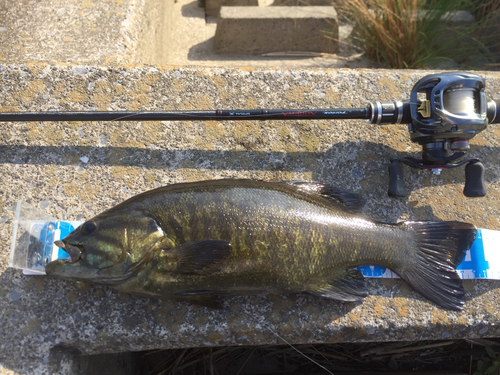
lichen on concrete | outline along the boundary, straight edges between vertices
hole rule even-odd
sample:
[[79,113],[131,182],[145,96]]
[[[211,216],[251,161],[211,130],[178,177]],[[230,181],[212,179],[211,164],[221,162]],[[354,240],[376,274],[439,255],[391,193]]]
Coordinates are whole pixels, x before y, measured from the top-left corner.
[[[417,294],[401,280],[368,280],[370,295],[362,304],[344,303],[304,295],[282,296],[240,296],[226,300],[223,311],[119,293],[105,287],[25,275],[7,266],[16,200],[24,200],[59,219],[84,220],[140,192],[170,183],[232,177],[271,180],[311,180],[332,184],[358,193],[366,199],[363,215],[389,222],[404,220],[464,220],[486,229],[500,230],[500,144],[498,126],[491,126],[471,141],[470,156],[480,158],[486,167],[487,197],[473,200],[463,196],[463,169],[444,171],[441,177],[405,168],[405,183],[410,190],[408,197],[395,199],[387,197],[388,163],[391,157],[418,156],[418,148],[410,142],[406,126],[374,126],[361,121],[294,120],[261,122],[203,121],[36,123],[1,123],[0,140],[0,364],[10,371],[36,373],[50,373],[50,351],[57,346],[87,354],[201,346],[274,344],[315,342],[406,341],[499,336],[500,281],[466,280],[466,305],[462,312],[445,311]],[[363,107],[371,100],[407,99],[412,86],[420,77],[434,72],[423,71],[317,70],[279,70],[129,66],[101,67],[78,65],[0,65],[0,111],[75,110],[186,109]],[[486,79],[488,97],[500,97],[500,73],[480,72]]]

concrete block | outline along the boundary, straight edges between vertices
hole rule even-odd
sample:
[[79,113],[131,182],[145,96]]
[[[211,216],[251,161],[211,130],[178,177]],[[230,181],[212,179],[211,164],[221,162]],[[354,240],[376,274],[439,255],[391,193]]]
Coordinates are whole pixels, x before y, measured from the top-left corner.
[[248,6],[258,6],[258,0],[206,0],[205,5],[205,11],[208,16],[218,17],[220,10],[222,6],[239,6],[243,7]]
[[299,6],[283,7],[255,7],[250,8],[236,7],[222,7],[217,26],[214,45],[215,53],[228,53],[253,55],[266,53],[290,51],[330,53],[339,52],[338,29],[338,18],[334,6]]

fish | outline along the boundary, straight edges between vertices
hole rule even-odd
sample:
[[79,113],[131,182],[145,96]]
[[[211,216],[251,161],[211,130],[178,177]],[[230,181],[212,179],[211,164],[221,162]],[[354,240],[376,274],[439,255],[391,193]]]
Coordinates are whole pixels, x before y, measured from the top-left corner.
[[46,267],[46,274],[52,277],[108,285],[122,292],[158,297],[216,308],[222,308],[224,299],[235,295],[308,293],[316,296],[343,301],[362,301],[368,294],[366,281],[357,266],[376,265],[389,268],[420,294],[445,309],[458,310],[463,309],[465,292],[456,270],[476,236],[476,226],[458,221],[408,221],[392,224],[375,221],[360,215],[365,202],[359,195],[327,184],[303,181],[277,182],[237,179],[222,179],[168,185],[136,195],[88,220],[55,245],[69,253],[69,258],[52,261]]

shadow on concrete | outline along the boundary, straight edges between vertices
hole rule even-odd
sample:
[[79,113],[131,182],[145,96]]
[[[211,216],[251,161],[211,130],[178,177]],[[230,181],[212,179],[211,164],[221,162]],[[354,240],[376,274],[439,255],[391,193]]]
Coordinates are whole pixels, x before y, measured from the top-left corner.
[[[363,55],[359,51],[348,45],[341,44],[341,49],[339,53],[335,55],[324,56],[306,55],[301,56],[300,54],[290,55],[283,54],[284,51],[277,55],[273,56],[253,55],[231,54],[216,54],[214,51],[214,36],[204,41],[193,45],[189,49],[187,55],[187,61],[208,61],[216,63],[219,62],[239,62],[240,65],[247,61],[253,66],[257,66],[262,65],[266,66],[296,68],[298,62],[300,66],[315,68],[365,68],[369,66],[381,67],[376,62],[370,61]],[[217,17],[206,17],[206,23],[212,25],[217,23]]]
[[86,375],[103,373],[104,367],[106,375],[131,375],[150,374],[149,369],[145,368],[139,359],[139,356],[134,352],[126,353],[110,353],[90,355],[87,356],[83,355],[77,350],[71,347],[67,347],[64,345],[57,345],[51,348],[48,363],[51,372],[55,374],[62,373],[65,371],[74,375]]
[[205,18],[205,12],[203,7],[201,7],[199,1],[196,0],[192,2],[181,7],[181,14],[183,17],[194,18]]
[[212,37],[191,47],[190,48],[187,57],[189,61],[243,61],[261,61],[266,64],[275,62],[277,66],[286,65],[287,61],[293,62],[302,61],[311,67],[324,68],[340,68],[346,66],[346,60],[322,57],[300,56],[288,56],[284,55],[276,56],[249,55],[233,54],[216,54],[214,51],[214,37]]
[[206,16],[206,23],[209,24],[217,24],[218,20],[218,17],[208,16]]
[[[44,165],[48,164],[61,165],[106,166],[128,166],[152,169],[166,169],[193,168],[212,170],[243,170],[312,172],[312,178],[317,181],[329,181],[339,176],[338,180],[357,187],[363,181],[363,190],[385,192],[388,186],[383,186],[381,191],[378,185],[388,184],[388,167],[391,158],[402,158],[406,156],[420,157],[415,153],[400,152],[385,145],[372,142],[345,142],[332,145],[326,152],[310,152],[302,151],[296,152],[237,150],[202,150],[198,149],[168,150],[162,149],[156,150],[126,147],[60,146],[48,146],[0,145],[0,163],[27,164]],[[434,176],[428,171],[411,168],[404,166],[405,180],[408,192],[415,188],[425,187],[420,185],[411,186],[414,177],[428,176],[432,184],[441,185],[449,185],[457,183],[464,183],[464,167],[445,170],[441,176]],[[498,155],[500,151],[499,147],[482,147],[472,145],[467,158],[479,158],[486,167],[485,182],[490,183],[497,181],[500,177],[495,171],[494,160],[490,160],[490,155]],[[80,157],[88,157],[88,163],[81,162]]]

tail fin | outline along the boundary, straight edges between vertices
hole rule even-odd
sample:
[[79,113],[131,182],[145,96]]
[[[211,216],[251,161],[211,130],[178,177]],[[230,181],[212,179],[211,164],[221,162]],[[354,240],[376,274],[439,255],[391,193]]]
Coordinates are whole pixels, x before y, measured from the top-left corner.
[[400,224],[403,230],[414,233],[416,247],[414,260],[408,268],[401,272],[400,276],[422,295],[443,307],[454,310],[460,310],[463,306],[465,292],[455,268],[462,262],[466,250],[469,250],[476,236],[476,229],[474,225],[455,221],[448,222],[405,222]]

